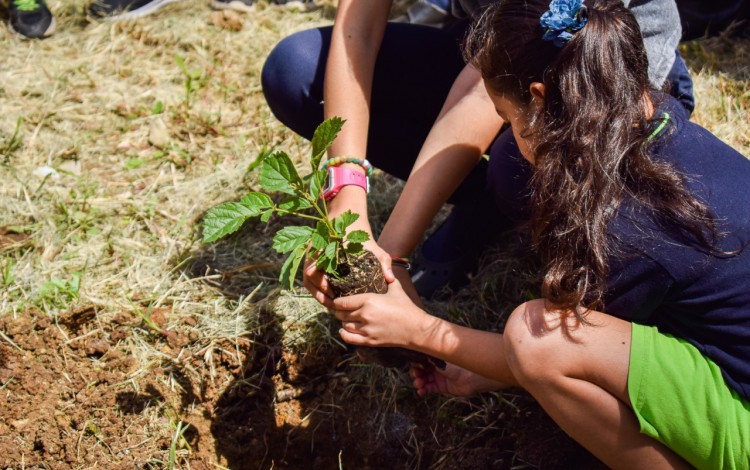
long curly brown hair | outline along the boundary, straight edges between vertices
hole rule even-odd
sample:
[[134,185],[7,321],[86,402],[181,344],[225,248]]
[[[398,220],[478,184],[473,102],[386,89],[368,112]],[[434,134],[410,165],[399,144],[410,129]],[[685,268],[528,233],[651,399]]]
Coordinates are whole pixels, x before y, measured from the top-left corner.
[[539,17],[548,9],[549,0],[502,0],[490,6],[471,30],[464,44],[464,57],[478,69],[491,90],[526,107],[531,101],[530,84],[539,82],[545,85],[545,104],[521,135],[534,135],[535,170],[532,179],[532,237],[546,267],[542,285],[542,296],[557,307],[578,312],[577,307],[602,308],[609,268],[608,261],[618,250],[607,229],[625,199],[633,200],[663,226],[675,229],[684,239],[713,250],[717,232],[711,211],[687,190],[684,177],[672,166],[652,160],[648,152],[648,139],[655,126],[650,112],[654,97],[648,79],[648,63],[639,27],[634,17],[618,0],[586,0],[588,23],[561,48],[544,39]]

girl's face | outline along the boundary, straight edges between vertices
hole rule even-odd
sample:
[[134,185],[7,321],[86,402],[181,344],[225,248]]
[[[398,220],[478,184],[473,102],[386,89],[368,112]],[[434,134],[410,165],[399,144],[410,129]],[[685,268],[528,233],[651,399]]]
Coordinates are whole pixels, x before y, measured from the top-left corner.
[[533,150],[535,146],[535,140],[530,130],[531,117],[533,114],[543,102],[544,98],[544,86],[538,82],[531,85],[532,99],[530,105],[526,106],[519,104],[516,100],[509,98],[505,95],[499,94],[493,91],[485,80],[485,88],[495,107],[496,112],[510,126],[522,156],[533,165],[535,161]]

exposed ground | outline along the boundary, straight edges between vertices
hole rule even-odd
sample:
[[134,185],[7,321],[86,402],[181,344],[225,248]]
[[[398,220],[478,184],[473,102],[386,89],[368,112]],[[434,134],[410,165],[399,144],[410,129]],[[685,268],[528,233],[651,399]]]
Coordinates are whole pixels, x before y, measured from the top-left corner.
[[[185,0],[142,20],[120,23],[89,23],[81,1],[54,1],[49,2],[58,19],[58,34],[44,41],[22,41],[0,26],[3,60],[0,69],[0,408],[0,465],[4,468],[463,468],[598,468],[597,462],[572,442],[520,390],[465,399],[417,398],[402,373],[362,364],[338,341],[331,317],[301,291],[280,291],[276,281],[280,260],[270,248],[270,236],[280,225],[247,224],[237,235],[208,246],[200,244],[199,222],[203,211],[218,203],[236,198],[255,186],[254,158],[264,149],[281,146],[301,162],[309,148],[272,118],[263,101],[258,78],[263,59],[276,41],[293,31],[332,21],[330,3],[313,12],[288,11],[261,3],[254,14],[230,18],[213,16],[205,2]],[[750,156],[750,61],[747,41],[718,39],[684,45],[686,59],[696,79],[697,108],[695,119]],[[462,324],[500,331],[505,313],[533,292],[533,278],[515,254],[520,245],[510,236],[484,258],[481,272],[466,289],[427,303],[430,310]],[[374,226],[382,226],[400,183],[380,174],[375,176],[371,202]]]

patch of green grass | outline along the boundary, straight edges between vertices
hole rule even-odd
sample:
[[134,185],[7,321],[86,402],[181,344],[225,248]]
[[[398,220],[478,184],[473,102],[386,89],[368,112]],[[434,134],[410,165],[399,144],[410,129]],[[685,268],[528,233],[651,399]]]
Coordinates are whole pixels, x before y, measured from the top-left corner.
[[45,311],[51,308],[66,308],[71,302],[78,301],[81,284],[82,273],[76,271],[68,278],[53,277],[41,286],[38,294],[37,303],[42,306]]
[[15,128],[9,138],[0,140],[0,157],[2,157],[1,163],[4,165],[8,164],[13,154],[21,148],[23,143],[20,133],[21,127],[23,123],[23,117],[17,117]]
[[194,96],[199,90],[205,86],[207,79],[205,71],[198,69],[194,69],[188,68],[185,58],[177,54],[174,59],[183,75],[184,85],[184,104],[187,109],[191,108]]

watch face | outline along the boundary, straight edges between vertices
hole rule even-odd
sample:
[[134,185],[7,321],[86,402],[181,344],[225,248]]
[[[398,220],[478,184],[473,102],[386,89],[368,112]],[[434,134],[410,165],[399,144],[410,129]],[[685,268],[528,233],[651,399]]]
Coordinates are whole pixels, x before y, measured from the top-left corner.
[[323,198],[327,201],[335,196],[335,172],[333,168],[328,168],[326,181],[322,190],[322,194]]
[[326,181],[323,188],[323,192],[324,194],[330,191],[334,188],[335,184],[335,173],[332,168],[328,168]]

